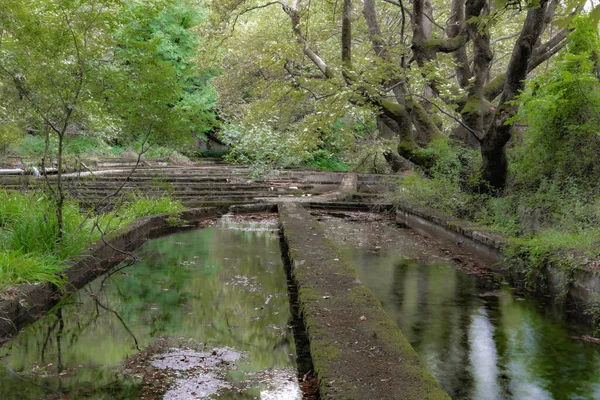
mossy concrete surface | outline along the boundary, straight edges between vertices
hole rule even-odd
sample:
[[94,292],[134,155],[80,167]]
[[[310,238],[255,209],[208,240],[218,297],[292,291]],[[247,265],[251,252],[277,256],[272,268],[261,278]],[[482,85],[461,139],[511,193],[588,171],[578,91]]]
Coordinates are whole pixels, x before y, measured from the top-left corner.
[[[416,216],[433,223],[450,231],[481,244],[498,253],[499,258],[502,258],[502,250],[508,246],[508,240],[501,234],[492,231],[480,225],[443,214],[436,210],[428,207],[404,204],[397,204],[397,219],[402,222],[412,225],[405,220],[411,215]],[[431,234],[433,233],[424,229],[420,229],[426,234]],[[435,233],[439,235],[439,231]]]
[[416,353],[393,321],[387,315],[376,298],[357,278],[354,269],[343,261],[333,244],[326,239],[322,226],[298,203],[281,203],[279,207],[280,223],[289,251],[290,266],[292,277],[299,289],[299,301],[310,344],[310,349],[322,399],[345,399],[368,400],[403,399],[407,400],[444,399],[450,398],[422,365]]

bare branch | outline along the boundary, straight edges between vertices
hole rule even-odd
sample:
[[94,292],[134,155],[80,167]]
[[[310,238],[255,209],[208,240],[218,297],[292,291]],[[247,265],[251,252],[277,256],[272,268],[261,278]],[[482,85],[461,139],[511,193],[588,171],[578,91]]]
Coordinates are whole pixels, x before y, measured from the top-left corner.
[[64,393],[57,391],[52,388],[48,386],[42,385],[32,380],[26,379],[24,378],[19,374],[5,362],[1,360],[0,361],[5,367],[8,370],[9,374],[20,380],[34,385],[42,388],[56,395],[60,396],[64,396]]
[[413,18],[413,16],[411,12],[405,7],[401,0],[396,1],[394,0],[382,0],[385,2],[396,6],[400,8],[401,8],[402,12],[408,14],[411,19]]
[[296,0],[295,4],[291,9],[287,4],[282,4],[282,7],[285,13],[288,14],[291,20],[293,32],[296,36],[299,43],[303,45],[303,52],[323,74],[327,78],[333,78],[333,72],[321,58],[317,53],[312,50],[300,29],[299,30],[300,18],[297,8],[299,5],[299,0]]
[[135,335],[129,328],[125,322],[119,314],[119,313],[114,310],[109,308],[101,303],[100,302],[97,298],[93,298],[98,306],[109,312],[112,312],[117,318],[121,323],[125,329],[128,333],[133,339],[137,350],[140,351],[139,344],[137,339]]
[[507,40],[518,36],[520,33],[520,31],[518,31],[511,34],[504,36],[499,37],[495,39],[490,42],[490,45],[493,45],[501,41]]
[[248,8],[242,11],[235,16],[232,26],[231,30],[234,31],[239,18],[245,14],[252,11],[260,9],[263,9],[273,5],[279,5],[284,6],[283,2],[277,1],[272,1],[272,2],[265,4]]

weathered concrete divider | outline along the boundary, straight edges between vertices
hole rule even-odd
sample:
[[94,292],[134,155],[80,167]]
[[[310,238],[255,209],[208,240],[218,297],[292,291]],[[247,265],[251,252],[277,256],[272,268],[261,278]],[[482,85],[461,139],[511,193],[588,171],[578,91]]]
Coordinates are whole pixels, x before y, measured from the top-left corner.
[[368,400],[403,399],[407,400],[444,399],[450,398],[422,365],[416,353],[393,321],[387,315],[370,290],[360,283],[353,269],[342,259],[332,243],[325,238],[323,227],[298,203],[283,203],[279,205],[280,224],[288,250],[292,277],[299,289],[298,293],[301,312],[306,326],[312,359],[319,382],[321,399],[345,399]]
[[218,207],[210,207],[187,210],[175,216],[165,214],[141,218],[90,246],[84,254],[68,268],[64,271],[67,281],[65,292],[48,283],[18,285],[4,292],[0,292],[0,344],[17,333],[26,325],[36,320],[57,303],[64,297],[76,291],[128,257],[128,253],[140,247],[146,240],[185,229],[192,229],[201,225],[202,221],[220,216],[226,212],[228,208]]

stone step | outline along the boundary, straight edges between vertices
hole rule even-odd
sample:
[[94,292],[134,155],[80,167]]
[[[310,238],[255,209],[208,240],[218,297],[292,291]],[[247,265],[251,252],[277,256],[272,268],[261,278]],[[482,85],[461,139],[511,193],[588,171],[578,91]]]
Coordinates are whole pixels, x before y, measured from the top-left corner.
[[[184,181],[175,183],[154,183],[145,181],[141,182],[132,181],[126,183],[122,190],[131,191],[171,191],[200,193],[213,191],[217,192],[240,191],[239,190],[257,192],[264,191],[287,192],[297,192],[319,194],[337,190],[339,185],[331,184],[302,184],[295,182],[280,182],[250,183],[241,185],[222,182],[211,182],[207,183],[189,182]],[[109,192],[115,190],[121,186],[123,182],[108,182],[88,181],[72,182],[65,182],[65,189],[68,190]],[[0,188],[8,190],[42,189],[47,185],[42,179],[28,183],[18,183],[14,182],[7,184],[0,181]]]
[[[178,198],[185,206],[195,205],[205,203],[228,202],[235,202],[240,204],[257,202],[259,201],[258,196],[243,194],[230,194],[226,195],[196,196],[190,196]],[[78,200],[84,205],[91,205],[106,199],[102,196],[89,196]],[[270,194],[265,194],[260,196],[263,198],[280,198],[282,195]],[[112,202],[116,202],[124,197],[117,197],[110,200]],[[285,197],[293,197],[291,196],[282,196]]]
[[[193,198],[212,196],[225,196],[240,195],[254,197],[271,197],[281,195],[290,195],[292,196],[306,194],[309,192],[303,191],[219,191],[197,192],[173,191],[155,190],[140,192],[142,191],[121,190],[119,195],[128,195],[135,194],[155,197],[167,194],[173,197],[180,198],[188,197]],[[75,197],[81,198],[92,197],[103,197],[108,195],[112,195],[116,192],[108,190],[104,191],[84,190],[67,190],[66,192]],[[320,193],[310,193],[312,196]]]
[[[230,185],[208,186],[178,185],[165,185],[145,186],[129,185],[122,187],[122,190],[133,191],[165,191],[202,193],[212,191],[218,192],[241,191],[288,191],[291,189],[264,185]],[[67,190],[78,190],[83,192],[92,191],[109,191],[118,189],[121,185],[66,185]],[[312,188],[310,185],[305,185],[298,190],[308,190]]]
[[372,194],[382,193],[390,189],[392,185],[376,184],[366,184],[362,183],[357,185],[357,191],[360,193],[374,193]]

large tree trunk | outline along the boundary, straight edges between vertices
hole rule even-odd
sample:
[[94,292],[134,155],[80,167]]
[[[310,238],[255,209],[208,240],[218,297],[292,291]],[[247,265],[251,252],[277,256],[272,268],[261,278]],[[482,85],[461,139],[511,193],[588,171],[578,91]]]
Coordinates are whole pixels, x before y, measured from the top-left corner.
[[392,139],[397,139],[400,129],[398,125],[395,121],[383,114],[377,116],[377,126],[380,138],[391,140]]
[[482,166],[482,178],[489,187],[484,187],[484,190],[488,190],[490,187],[497,190],[505,187],[508,167],[508,161],[506,151],[506,144],[510,138],[511,134],[511,126],[497,126],[493,124],[481,144]]
[[536,45],[545,27],[545,18],[549,4],[549,0],[540,0],[539,6],[528,11],[524,25],[515,45],[508,67],[499,106],[494,115],[493,121],[482,140],[481,148],[482,162],[482,177],[493,189],[497,190],[505,188],[508,165],[506,154],[506,145],[511,138],[512,128],[506,121],[515,116],[518,110],[518,106],[511,103],[525,86],[525,79],[529,70],[529,66]]

